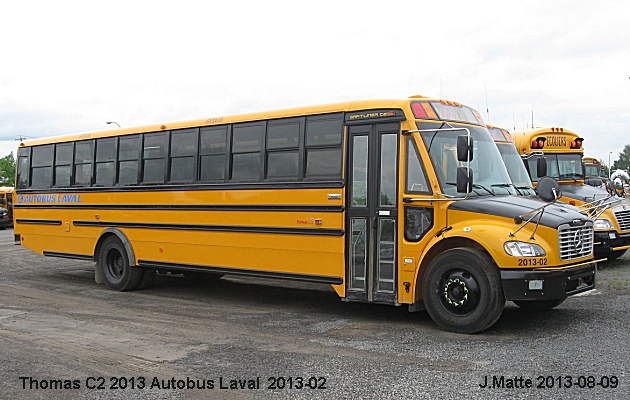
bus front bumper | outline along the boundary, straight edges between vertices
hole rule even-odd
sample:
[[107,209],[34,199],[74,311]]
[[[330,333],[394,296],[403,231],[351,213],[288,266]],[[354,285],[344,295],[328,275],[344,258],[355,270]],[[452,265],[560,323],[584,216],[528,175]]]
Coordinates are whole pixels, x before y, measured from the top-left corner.
[[595,288],[596,265],[595,261],[573,267],[553,269],[554,268],[529,270],[501,270],[501,278],[506,300],[564,300],[566,297],[590,290]]
[[614,231],[608,232],[598,232],[596,231],[594,235],[595,244],[594,249],[596,257],[604,256],[608,253],[615,251],[625,250],[630,248],[630,234],[620,234]]

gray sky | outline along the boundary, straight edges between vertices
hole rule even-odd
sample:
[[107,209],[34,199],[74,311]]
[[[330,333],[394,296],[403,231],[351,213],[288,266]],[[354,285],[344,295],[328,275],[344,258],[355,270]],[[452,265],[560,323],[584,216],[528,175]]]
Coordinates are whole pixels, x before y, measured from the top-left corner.
[[123,127],[366,98],[398,98],[418,94],[458,101],[479,110],[486,122],[512,130],[530,129],[533,117],[535,126],[556,126],[571,129],[584,137],[585,154],[605,161],[614,161],[630,139],[630,4],[627,0],[575,1],[346,1],[162,1],[0,1],[3,18],[0,27],[2,57],[0,63],[0,157],[16,150],[18,137],[32,138],[110,129],[105,121],[115,121]]

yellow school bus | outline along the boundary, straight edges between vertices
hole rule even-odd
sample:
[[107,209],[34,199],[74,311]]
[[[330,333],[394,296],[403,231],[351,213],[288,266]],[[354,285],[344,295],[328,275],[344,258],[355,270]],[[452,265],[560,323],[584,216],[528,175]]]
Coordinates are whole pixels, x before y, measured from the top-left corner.
[[96,280],[117,291],[147,287],[157,272],[171,271],[196,276],[202,272],[216,278],[226,274],[328,283],[343,300],[409,306],[410,311],[425,310],[442,329],[473,334],[496,323],[508,299],[526,308],[553,308],[571,295],[593,289],[595,269],[592,253],[593,221],[576,211],[561,210],[553,202],[553,188],[544,192],[546,201],[518,195],[511,182],[503,161],[478,112],[457,102],[414,96],[406,99],[366,100],[194,120],[25,141],[18,150],[15,209],[15,242],[46,256],[96,260]]
[[512,136],[506,129],[490,125],[486,126],[497,147],[506,166],[509,175],[516,189],[520,194],[528,196],[536,194],[528,172],[514,143]]
[[587,210],[594,221],[595,237],[594,253],[596,258],[605,257],[611,260],[622,256],[630,246],[630,203],[627,199],[613,191],[585,184],[585,170],[583,166],[583,138],[571,130],[559,127],[550,127],[514,133],[514,140],[520,154],[525,158],[532,181],[536,184],[543,171],[538,170],[538,160],[543,156],[546,161],[546,170],[543,174],[553,178],[558,181],[562,195],[560,200]]
[[584,166],[585,179],[585,183],[594,186],[600,186],[604,187],[605,184],[608,180],[605,167],[601,162],[593,157],[584,156],[582,159]]
[[0,187],[0,229],[6,229],[6,227],[13,225],[12,210],[12,199],[14,188],[12,187]]

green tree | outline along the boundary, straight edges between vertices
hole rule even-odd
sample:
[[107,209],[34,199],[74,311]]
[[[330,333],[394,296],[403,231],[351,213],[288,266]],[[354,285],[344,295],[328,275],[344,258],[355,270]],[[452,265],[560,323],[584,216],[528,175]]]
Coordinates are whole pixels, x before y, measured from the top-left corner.
[[0,158],[0,186],[14,186],[16,165],[16,162],[12,151],[10,154],[4,157]]
[[626,170],[626,171],[630,172],[630,143],[624,146],[623,152],[619,153],[618,159],[613,162],[612,168],[612,172],[618,169]]

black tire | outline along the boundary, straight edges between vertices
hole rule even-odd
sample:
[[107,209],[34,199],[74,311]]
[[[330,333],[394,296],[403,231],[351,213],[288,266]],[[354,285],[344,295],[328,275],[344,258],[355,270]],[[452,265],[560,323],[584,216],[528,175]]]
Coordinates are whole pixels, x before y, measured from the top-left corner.
[[100,249],[98,260],[103,272],[103,279],[106,286],[112,290],[119,291],[126,291],[135,289],[140,283],[142,276],[142,269],[137,267],[131,267],[129,263],[129,259],[125,248],[120,240],[114,236],[109,236],[103,243]]
[[424,277],[423,290],[424,303],[427,311],[436,324],[444,330],[460,333],[474,333],[482,331],[493,325],[500,317],[505,305],[505,300],[499,271],[492,259],[485,253],[478,250],[467,248],[456,248],[444,252],[435,258],[430,264]]
[[518,306],[526,310],[539,311],[543,311],[548,310],[554,308],[563,303],[565,299],[560,300],[544,300],[540,301],[530,300],[514,300],[513,302]]

